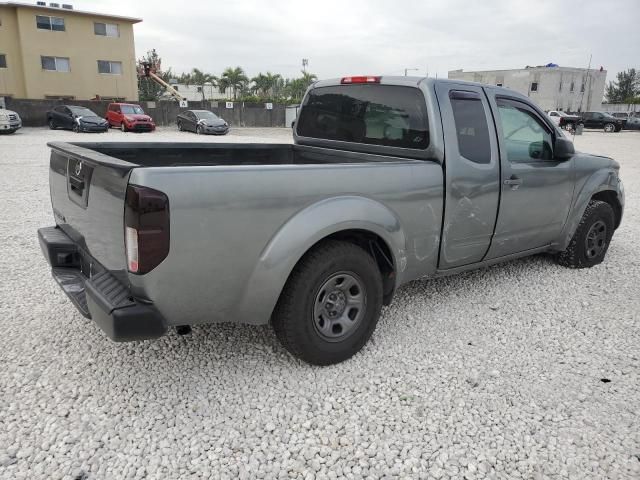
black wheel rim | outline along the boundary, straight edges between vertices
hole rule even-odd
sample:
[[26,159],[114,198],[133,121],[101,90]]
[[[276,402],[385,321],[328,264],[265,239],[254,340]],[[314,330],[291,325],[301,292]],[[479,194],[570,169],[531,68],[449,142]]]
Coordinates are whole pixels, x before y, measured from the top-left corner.
[[589,260],[595,258],[602,254],[606,246],[607,240],[607,225],[601,220],[599,220],[592,225],[587,234],[585,241],[585,246],[586,256]]
[[354,272],[341,272],[333,275],[323,282],[316,295],[313,310],[313,324],[318,335],[327,341],[332,342],[342,341],[353,333],[361,322],[365,314],[367,298],[363,282]]

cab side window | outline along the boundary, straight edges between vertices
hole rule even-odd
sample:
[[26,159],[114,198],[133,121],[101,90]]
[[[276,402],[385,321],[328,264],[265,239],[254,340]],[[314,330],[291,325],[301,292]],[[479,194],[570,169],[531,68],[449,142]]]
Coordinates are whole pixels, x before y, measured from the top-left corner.
[[497,99],[500,121],[502,128],[502,137],[506,150],[507,159],[511,163],[527,163],[552,160],[553,156],[552,145],[552,134],[548,128],[526,105],[519,102],[503,99]]

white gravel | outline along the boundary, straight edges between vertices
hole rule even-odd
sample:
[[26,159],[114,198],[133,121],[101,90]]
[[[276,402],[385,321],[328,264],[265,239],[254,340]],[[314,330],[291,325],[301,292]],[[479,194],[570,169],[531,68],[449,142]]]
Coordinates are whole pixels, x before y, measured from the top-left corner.
[[[113,344],[90,322],[81,317],[55,284],[37,245],[36,228],[53,224],[47,181],[48,153],[46,140],[196,140],[196,136],[162,129],[154,135],[113,132],[97,135],[25,128],[12,136],[0,136],[0,331],[0,479],[349,478],[576,478],[640,478],[640,262],[637,244],[640,234],[640,132],[613,134],[590,132],[576,139],[577,148],[618,158],[628,197],[625,216],[603,265],[582,272],[561,268],[544,255],[450,278],[412,283],[401,290],[392,305],[385,309],[372,341],[350,361],[328,368],[313,368],[287,356],[268,327],[220,325],[197,327],[189,338],[172,334],[153,342]],[[223,138],[206,137],[206,141],[291,141],[289,129],[243,129]]]

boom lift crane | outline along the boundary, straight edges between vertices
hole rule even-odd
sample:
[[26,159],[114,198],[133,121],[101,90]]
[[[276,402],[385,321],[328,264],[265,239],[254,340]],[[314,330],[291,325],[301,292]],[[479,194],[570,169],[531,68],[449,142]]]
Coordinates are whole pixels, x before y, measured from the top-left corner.
[[185,97],[181,96],[179,92],[168,83],[163,80],[158,74],[160,71],[160,65],[152,64],[151,62],[143,61],[139,61],[138,68],[138,76],[143,77],[150,78],[158,84],[165,88],[171,95],[179,101],[181,106],[186,106],[187,100]]

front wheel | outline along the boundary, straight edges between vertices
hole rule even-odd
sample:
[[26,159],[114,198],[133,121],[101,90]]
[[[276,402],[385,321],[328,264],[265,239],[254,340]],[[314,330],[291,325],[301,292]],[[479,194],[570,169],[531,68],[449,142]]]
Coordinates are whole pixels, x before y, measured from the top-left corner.
[[196,134],[201,135],[202,133],[202,128],[199,124],[197,127],[196,125]]
[[575,124],[573,123],[567,123],[564,128],[567,131],[571,132],[575,131]]
[[566,250],[560,253],[557,258],[558,264],[571,268],[589,268],[601,263],[604,259],[614,231],[614,213],[612,208],[608,203],[596,200],[591,200],[588,205],[570,243]]
[[48,125],[51,130],[55,130],[57,128],[53,119],[49,119],[48,124]]
[[351,357],[365,345],[375,329],[382,306],[382,278],[376,262],[365,250],[351,243],[331,240],[324,242],[306,254],[295,267],[282,292],[273,314],[272,321],[276,335],[285,348],[293,355],[311,364],[318,365],[328,365],[338,363]]
[[80,132],[79,125],[76,123],[75,122],[72,128],[73,132],[78,133]]
[[127,128],[124,122],[121,122],[120,128],[122,132],[127,132]]
[[184,131],[183,130],[183,127],[182,122],[178,121],[177,123],[177,127],[180,132]]
[[608,123],[604,125],[604,132],[609,133],[614,132],[615,130],[615,125],[611,123]]

